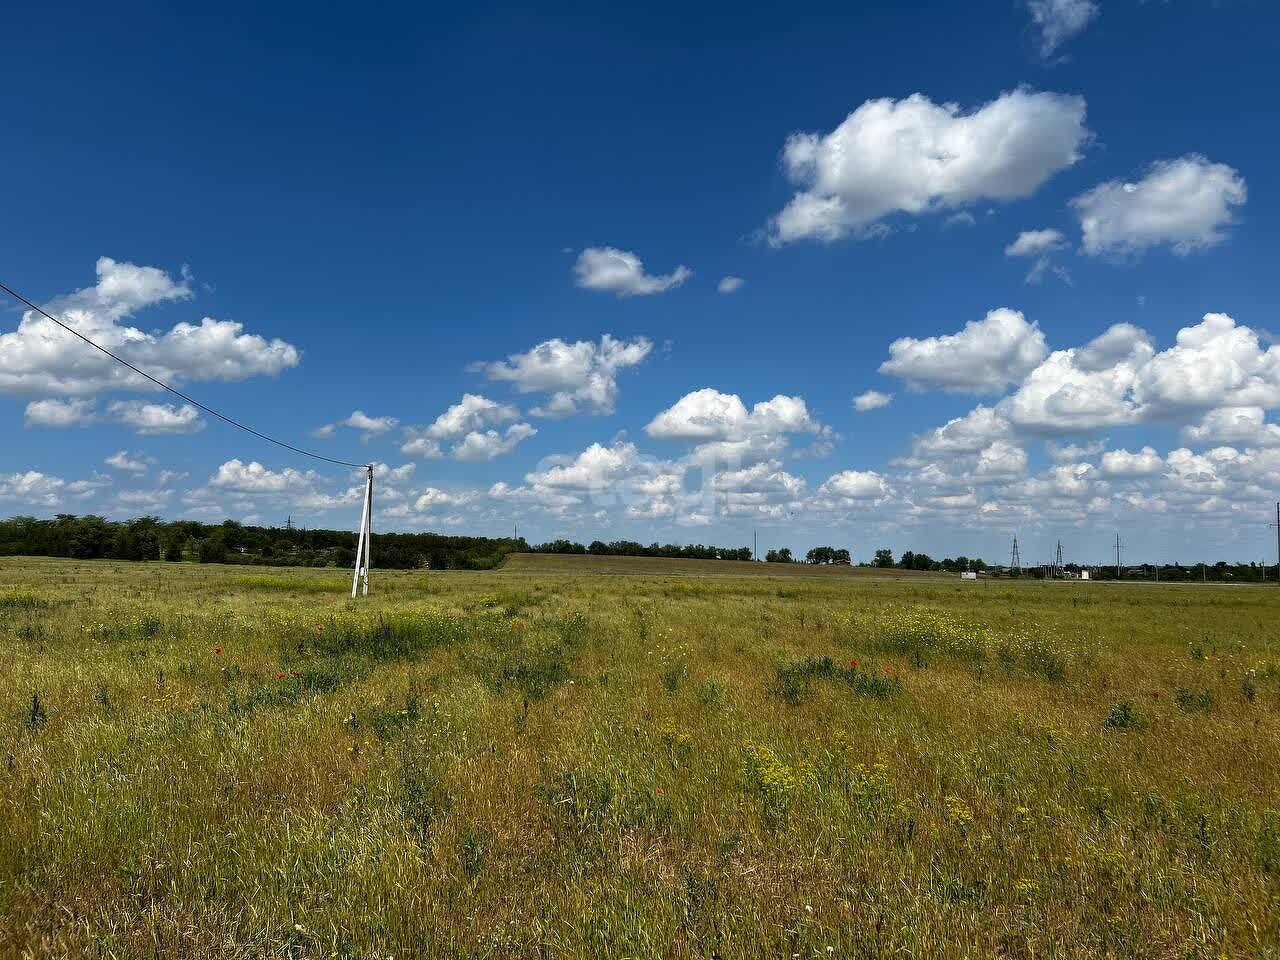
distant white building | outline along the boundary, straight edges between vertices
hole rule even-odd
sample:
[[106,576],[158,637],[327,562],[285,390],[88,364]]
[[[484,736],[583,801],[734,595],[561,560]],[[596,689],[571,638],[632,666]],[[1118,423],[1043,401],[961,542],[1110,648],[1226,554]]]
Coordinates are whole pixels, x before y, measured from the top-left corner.
[[978,576],[976,572],[968,571],[961,573],[961,579],[966,580],[977,580]]

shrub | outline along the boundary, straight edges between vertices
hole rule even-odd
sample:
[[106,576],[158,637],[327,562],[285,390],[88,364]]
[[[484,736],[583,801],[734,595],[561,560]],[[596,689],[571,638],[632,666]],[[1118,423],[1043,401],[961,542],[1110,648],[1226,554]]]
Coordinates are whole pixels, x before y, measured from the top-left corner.
[[886,674],[878,675],[869,671],[863,671],[851,663],[848,667],[837,665],[831,657],[810,657],[788,665],[778,667],[775,679],[769,690],[792,704],[798,704],[808,697],[810,681],[815,678],[838,680],[859,694],[875,698],[886,698],[900,689],[900,682],[896,676]]
[[1274,809],[1268,809],[1262,813],[1262,822],[1258,840],[1258,853],[1260,865],[1264,871],[1273,874],[1280,875],[1280,810]]
[[1206,689],[1196,692],[1180,687],[1175,694],[1175,702],[1180,709],[1187,712],[1207,712],[1211,709],[1213,701],[1212,691]]
[[749,743],[744,747],[745,759],[745,776],[748,786],[759,798],[763,814],[766,819],[775,823],[784,820],[789,810],[792,798],[799,785],[799,779],[791,767],[781,762],[770,748],[756,743]]
[[1113,706],[1104,721],[1104,726],[1113,729],[1140,729],[1146,725],[1145,719],[1133,706],[1130,701],[1124,701]]

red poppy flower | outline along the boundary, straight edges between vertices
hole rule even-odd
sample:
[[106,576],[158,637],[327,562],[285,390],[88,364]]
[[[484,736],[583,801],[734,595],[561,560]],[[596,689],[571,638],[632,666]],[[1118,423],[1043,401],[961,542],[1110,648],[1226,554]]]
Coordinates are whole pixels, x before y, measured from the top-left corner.
[[891,668],[886,666],[884,669],[884,673],[889,676],[892,672]]
[[284,672],[280,672],[278,675],[278,679],[284,679],[286,678],[286,674]]
[[1156,699],[1159,699],[1162,695],[1161,691],[1156,690],[1151,692],[1151,696]]
[[224,649],[220,646],[216,646],[214,649],[215,654],[216,654],[220,655]]
[[655,791],[656,795],[662,795],[663,791],[661,787],[657,787]]
[[855,659],[849,659],[849,668],[856,668],[858,665],[858,661]]
[[298,671],[292,671],[292,676],[296,678],[301,676],[301,673]]

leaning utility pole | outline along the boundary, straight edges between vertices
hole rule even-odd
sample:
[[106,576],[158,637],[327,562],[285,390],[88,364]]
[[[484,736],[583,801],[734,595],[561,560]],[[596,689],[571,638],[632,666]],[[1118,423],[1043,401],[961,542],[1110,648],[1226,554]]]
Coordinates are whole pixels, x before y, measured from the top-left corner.
[[353,600],[362,586],[363,595],[368,595],[368,571],[370,563],[372,514],[372,503],[374,472],[373,465],[366,465],[366,481],[361,522],[357,543],[356,557],[351,596]]

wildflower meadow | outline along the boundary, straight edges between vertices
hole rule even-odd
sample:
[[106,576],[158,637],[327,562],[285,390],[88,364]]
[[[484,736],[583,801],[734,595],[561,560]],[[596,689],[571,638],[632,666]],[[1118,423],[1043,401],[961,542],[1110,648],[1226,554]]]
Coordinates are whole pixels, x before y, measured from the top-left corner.
[[293,570],[252,577],[232,566],[0,560],[0,957],[307,957],[1254,958],[1280,959],[1280,596],[1276,587],[977,582],[927,575],[770,576],[773,565],[661,564],[520,556],[489,572],[377,571],[369,598],[353,603],[342,570]]

